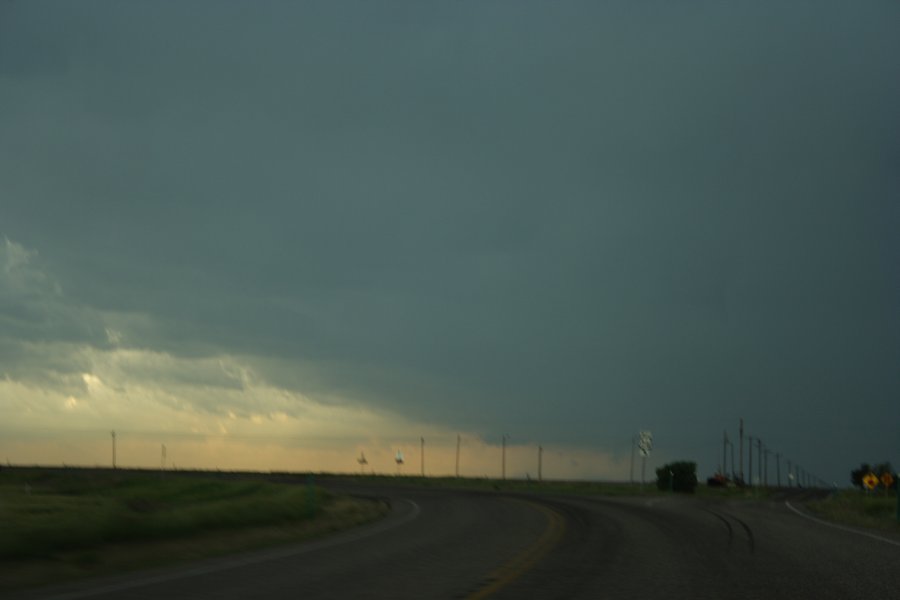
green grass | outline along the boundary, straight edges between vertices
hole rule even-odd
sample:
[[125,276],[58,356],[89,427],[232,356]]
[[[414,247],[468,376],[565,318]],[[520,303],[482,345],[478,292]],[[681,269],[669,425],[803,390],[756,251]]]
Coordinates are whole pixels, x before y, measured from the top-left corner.
[[878,529],[900,533],[900,524],[897,520],[897,499],[894,493],[885,496],[883,492],[867,494],[856,490],[845,490],[834,493],[827,499],[809,502],[807,506],[816,515],[827,520],[852,526]]
[[270,483],[262,480],[243,481],[170,474],[163,480],[158,473],[67,469],[3,469],[0,473],[0,559],[52,558],[62,552],[89,549],[120,542],[143,542],[184,538],[219,530],[229,530],[297,522],[310,519],[334,501],[333,496],[319,487]]

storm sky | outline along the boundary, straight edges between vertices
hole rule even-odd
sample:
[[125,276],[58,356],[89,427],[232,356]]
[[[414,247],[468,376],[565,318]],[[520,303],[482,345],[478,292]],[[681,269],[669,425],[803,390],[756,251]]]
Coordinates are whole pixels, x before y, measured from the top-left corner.
[[900,461],[900,5],[895,2],[267,2],[1,2],[0,12],[0,458],[17,463],[107,464],[110,429],[119,430],[122,464],[158,466],[160,442],[185,466],[350,471],[363,451],[375,470],[393,472],[392,452],[404,447],[416,472],[420,435],[428,439],[428,473],[452,473],[457,433],[465,440],[464,474],[499,475],[501,435],[510,435],[511,475],[535,474],[534,448],[547,448],[548,476],[628,479],[632,434],[651,429],[655,444],[648,468],[673,459],[696,460],[704,477],[721,463],[723,429],[736,441],[739,417],[773,451],[842,486],[859,462]]

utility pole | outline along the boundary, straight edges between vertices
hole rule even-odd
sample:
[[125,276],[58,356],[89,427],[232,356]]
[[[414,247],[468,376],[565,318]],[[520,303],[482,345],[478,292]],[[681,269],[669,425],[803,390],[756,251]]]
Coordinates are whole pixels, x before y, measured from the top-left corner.
[[506,478],[506,443],[508,436],[507,434],[503,434],[502,439],[502,479],[505,480]]
[[542,453],[543,451],[542,446],[539,445],[538,450],[538,479],[540,483],[542,480]]
[[745,481],[751,488],[753,485],[752,481],[753,475],[753,437],[748,435],[748,469],[749,481]]
[[457,479],[459,476],[459,469],[460,447],[461,437],[458,433],[457,437],[456,454],[456,463],[455,472]]
[[765,464],[764,471],[764,483],[765,487],[768,487],[768,457],[772,452],[767,448],[765,448],[764,455],[764,461],[765,459],[764,466]]
[[424,477],[425,475],[425,455],[424,451],[425,447],[425,442],[424,437],[420,437],[421,445],[421,476]]
[[722,464],[721,473],[725,478],[727,470],[727,449],[729,441],[728,442],[727,429],[723,434],[723,457]]
[[734,446],[732,442],[730,445],[731,463],[731,468],[732,479],[733,481],[736,477],[735,467],[734,456]]
[[762,446],[761,439],[757,437],[757,448],[758,478],[761,482],[762,480],[763,467],[762,464],[763,460],[762,453]]
[[166,448],[165,444],[162,444],[161,449],[161,478],[165,478],[164,477],[166,458]]
[[116,433],[113,429],[111,432],[112,442],[112,468],[116,470]]
[[780,471],[780,453],[775,453],[776,459],[776,466],[777,486],[779,488],[781,488]]
[[740,418],[740,430],[739,465],[740,477],[743,483],[745,482],[744,477],[744,471],[743,467],[744,463],[743,458],[743,451],[744,443],[743,445],[744,431],[744,423],[743,418]]

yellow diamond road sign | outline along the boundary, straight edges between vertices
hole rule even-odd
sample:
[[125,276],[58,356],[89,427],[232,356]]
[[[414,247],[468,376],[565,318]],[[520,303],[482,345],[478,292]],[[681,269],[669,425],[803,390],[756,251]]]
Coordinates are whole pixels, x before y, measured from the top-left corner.
[[891,473],[886,472],[882,475],[880,480],[885,489],[890,489],[894,482],[894,478]]
[[879,478],[873,473],[867,473],[863,478],[863,483],[867,489],[871,490],[878,486]]

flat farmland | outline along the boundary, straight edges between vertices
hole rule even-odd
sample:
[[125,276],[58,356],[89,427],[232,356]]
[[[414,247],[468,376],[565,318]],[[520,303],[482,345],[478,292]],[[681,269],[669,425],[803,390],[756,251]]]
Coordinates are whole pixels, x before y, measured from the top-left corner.
[[293,477],[292,483],[267,481],[263,475],[234,477],[229,474],[185,472],[165,473],[146,471],[62,468],[58,469],[5,468],[0,475],[0,590],[189,560],[316,537],[382,517],[387,511],[386,505],[377,501],[352,498],[325,490],[309,478]]

